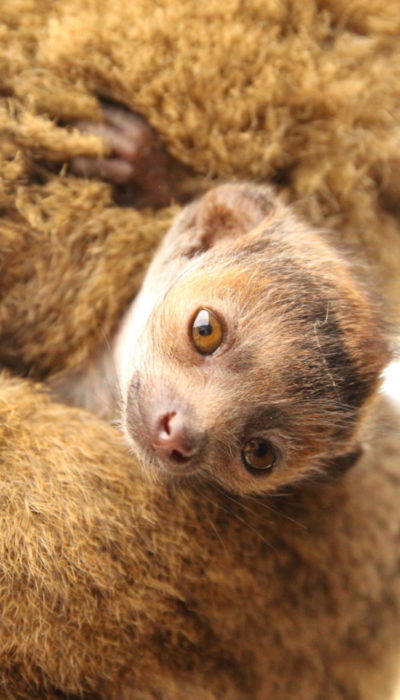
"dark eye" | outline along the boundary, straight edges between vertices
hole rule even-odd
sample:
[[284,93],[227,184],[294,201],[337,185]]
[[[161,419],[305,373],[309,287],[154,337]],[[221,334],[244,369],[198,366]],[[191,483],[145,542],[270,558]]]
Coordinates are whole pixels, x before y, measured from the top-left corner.
[[253,438],[244,445],[242,452],[242,456],[245,466],[251,470],[268,470],[272,468],[276,461],[276,453],[271,443],[267,440],[260,438]]
[[221,344],[223,336],[222,324],[214,313],[208,309],[200,309],[194,319],[190,331],[192,340],[197,351],[201,354],[205,355],[212,354]]

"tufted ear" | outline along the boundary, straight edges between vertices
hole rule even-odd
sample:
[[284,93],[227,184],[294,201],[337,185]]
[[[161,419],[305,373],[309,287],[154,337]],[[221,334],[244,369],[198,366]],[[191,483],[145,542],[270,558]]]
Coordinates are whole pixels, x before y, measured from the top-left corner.
[[210,249],[224,239],[243,235],[256,227],[264,220],[274,215],[277,207],[277,201],[272,189],[266,186],[256,185],[248,183],[233,183],[219,186],[211,190],[198,200],[183,210],[170,231],[169,236],[179,247],[183,255],[192,256]]

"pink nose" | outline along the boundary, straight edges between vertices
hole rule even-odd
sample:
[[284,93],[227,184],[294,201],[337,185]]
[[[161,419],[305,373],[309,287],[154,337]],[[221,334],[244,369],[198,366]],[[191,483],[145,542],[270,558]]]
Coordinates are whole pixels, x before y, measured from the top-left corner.
[[176,462],[183,462],[188,460],[196,450],[191,442],[182,417],[179,413],[171,412],[163,415],[158,419],[152,443],[157,455],[162,459],[171,459]]

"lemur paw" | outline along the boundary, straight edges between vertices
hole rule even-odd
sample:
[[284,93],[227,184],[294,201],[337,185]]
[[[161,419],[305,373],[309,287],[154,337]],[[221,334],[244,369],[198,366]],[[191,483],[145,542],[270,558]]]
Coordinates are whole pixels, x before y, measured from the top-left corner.
[[111,157],[97,158],[82,156],[73,158],[69,167],[75,174],[90,178],[101,178],[116,185],[116,199],[118,204],[139,207],[149,206],[154,208],[166,206],[172,203],[185,201],[185,196],[179,185],[185,173],[185,167],[167,153],[154,129],[140,116],[123,107],[102,102],[104,121],[100,123],[79,120],[75,125],[79,130],[97,135],[103,138],[111,150]]

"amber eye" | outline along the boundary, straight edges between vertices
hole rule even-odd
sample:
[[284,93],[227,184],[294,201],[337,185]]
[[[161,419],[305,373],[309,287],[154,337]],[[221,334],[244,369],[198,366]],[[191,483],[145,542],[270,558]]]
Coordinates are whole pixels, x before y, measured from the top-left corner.
[[199,310],[194,319],[190,330],[193,343],[199,353],[205,355],[212,354],[221,344],[223,336],[223,331],[221,323],[215,314],[211,310],[203,308]]
[[269,441],[261,438],[253,438],[246,443],[242,451],[242,457],[246,467],[252,470],[267,470],[272,468],[276,461],[276,453],[273,447]]

